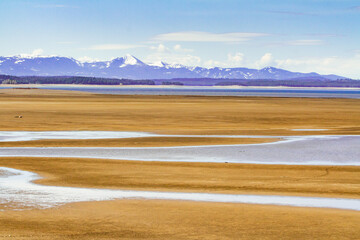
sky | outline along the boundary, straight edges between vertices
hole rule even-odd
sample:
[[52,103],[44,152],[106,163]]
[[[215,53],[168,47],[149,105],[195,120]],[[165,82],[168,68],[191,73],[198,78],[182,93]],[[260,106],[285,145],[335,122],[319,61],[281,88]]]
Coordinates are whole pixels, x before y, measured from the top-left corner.
[[70,57],[83,61],[110,60],[130,53],[146,63],[163,61],[169,63],[177,63],[189,66],[217,67],[237,67],[260,68],[271,66],[299,72],[317,72],[323,74],[336,74],[360,80],[360,1],[345,0],[225,0],[14,0],[0,0],[0,56],[25,55],[23,56],[54,55]]

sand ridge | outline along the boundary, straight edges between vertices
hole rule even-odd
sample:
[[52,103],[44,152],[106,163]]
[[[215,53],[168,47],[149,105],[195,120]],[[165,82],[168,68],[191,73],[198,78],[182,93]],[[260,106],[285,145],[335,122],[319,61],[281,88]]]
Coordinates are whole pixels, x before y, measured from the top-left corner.
[[190,146],[213,145],[226,145],[249,144],[266,143],[279,141],[279,138],[238,138],[234,137],[232,138],[210,137],[143,137],[139,138],[111,139],[75,139],[67,140],[61,139],[41,140],[6,142],[0,142],[0,147],[159,147],[182,146]]
[[123,161],[115,160],[70,158],[40,158],[18,157],[1,157],[0,166],[35,172],[45,178],[36,181],[36,183],[47,185],[76,187],[158,191],[226,193],[235,194],[257,194],[278,195],[351,198],[360,198],[360,167],[342,166],[302,166],[280,165],[242,164],[218,163],[195,163]]

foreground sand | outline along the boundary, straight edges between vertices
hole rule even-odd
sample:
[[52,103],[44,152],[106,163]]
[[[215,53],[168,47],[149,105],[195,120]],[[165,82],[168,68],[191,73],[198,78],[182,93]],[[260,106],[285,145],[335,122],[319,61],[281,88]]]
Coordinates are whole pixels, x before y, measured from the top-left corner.
[[128,161],[93,159],[67,158],[40,158],[2,157],[0,161],[0,166],[35,172],[45,178],[35,182],[41,184],[63,186],[99,188],[148,190],[163,191],[196,192],[229,193],[286,195],[352,198],[360,198],[360,167],[344,166],[297,166],[217,163],[193,163],[159,162]]
[[[207,97],[185,96],[135,96],[101,95],[63,91],[61,95],[58,91],[31,90],[3,90],[0,94],[0,130],[54,131],[59,130],[98,130],[137,131],[154,132],[168,134],[239,134],[280,135],[329,134],[360,134],[360,116],[359,99],[325,99],[291,98],[239,97]],[[329,131],[317,132],[302,132],[290,131],[297,128],[314,129],[329,129]],[[20,119],[14,117],[19,115],[24,117]]]
[[[228,134],[289,135],[324,134],[360,134],[360,99],[321,99],[242,97],[136,96],[115,96],[61,91],[31,90],[0,90],[0,130],[15,131],[25,130],[30,131],[81,130],[136,131],[154,132],[168,134]],[[360,213],[356,211],[240,204],[229,204],[173,201],[131,200],[69,204],[48,210],[0,211],[0,239],[217,239],[355,239],[360,237]],[[35,172],[46,178],[36,181],[40,184],[98,188],[227,193],[264,194],[356,198],[360,198],[360,168],[347,166],[290,166],[212,163],[178,163],[62,158],[0,158],[0,165]],[[171,146],[191,144],[223,144],[227,141],[239,141],[239,139],[219,139],[153,138],[149,140],[141,139],[121,140],[122,146]],[[118,146],[118,140],[110,139],[105,141],[99,140],[48,140],[14,143],[1,143],[1,146],[26,146]],[[318,132],[295,132],[290,130],[300,128],[312,129],[317,128],[330,130]],[[268,141],[269,139],[248,139],[240,141]],[[21,119],[14,116],[23,115]]]
[[274,206],[234,204],[169,201],[135,200],[121,200],[117,201],[82,203],[71,204],[54,209],[4,212],[0,212],[0,239],[148,239],[327,239],[356,239],[360,234],[359,222],[360,213],[355,211],[345,211],[326,209],[298,208]]

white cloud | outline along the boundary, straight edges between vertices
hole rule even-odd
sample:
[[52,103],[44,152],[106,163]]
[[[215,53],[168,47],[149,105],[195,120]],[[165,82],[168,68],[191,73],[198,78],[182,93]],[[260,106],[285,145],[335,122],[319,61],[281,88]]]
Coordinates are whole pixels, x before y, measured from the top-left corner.
[[199,65],[201,62],[201,58],[198,56],[188,54],[186,55],[180,55],[174,56],[174,61],[169,60],[174,63],[179,62],[180,64],[193,66],[195,65]]
[[214,60],[210,59],[212,60],[208,60],[203,63],[203,66],[207,68],[220,67],[228,67],[230,66],[226,65],[226,63],[220,61]]
[[332,74],[359,79],[360,75],[359,69],[360,63],[360,53],[356,52],[353,56],[348,58],[335,56],[319,58],[290,58],[280,59],[274,58],[273,53],[266,53],[257,60],[253,61],[248,60],[243,53],[229,53],[224,61],[214,60],[215,59],[203,60],[198,56],[187,54],[182,54],[175,52],[171,52],[161,53],[157,52],[150,55],[145,59],[149,62],[158,62],[162,61],[173,64],[180,64],[188,66],[201,66],[209,68],[214,67],[221,67],[226,68],[237,67],[260,68],[271,66],[293,71],[302,72],[316,72],[322,74]]
[[39,49],[34,49],[33,52],[29,54],[30,53],[24,53],[20,54],[19,53],[20,57],[25,57],[23,58],[30,57],[36,57],[42,55],[44,51],[42,50],[44,49],[37,48]]
[[360,67],[360,54],[356,54],[353,56],[348,58],[333,56],[334,57],[314,58],[300,58],[302,59],[291,58],[275,60],[277,67],[284,68],[291,71],[310,72],[317,72],[323,74],[334,74],[360,79],[359,65]]
[[243,64],[244,60],[244,54],[242,53],[238,53],[240,52],[236,53],[233,56],[230,52],[228,55],[228,62],[231,63],[238,65],[239,65]]
[[273,63],[273,57],[271,53],[267,53],[265,54],[261,57],[259,61],[256,61],[255,65],[257,68],[261,68],[269,66]]
[[87,49],[94,50],[124,50],[136,48],[144,47],[143,45],[139,45],[123,44],[104,44],[100,45],[94,45]]
[[179,44],[174,45],[172,49],[168,47],[161,43],[156,46],[150,46],[150,49],[160,53],[168,52],[166,53],[175,52],[181,53],[182,52],[184,53],[189,52],[193,52],[193,49],[188,49],[184,48]]
[[100,60],[96,58],[92,58],[87,56],[84,56],[76,59],[81,62],[86,62],[90,63],[92,62],[96,62],[100,61]]
[[201,58],[197,56],[188,54],[167,53],[162,53],[156,52],[156,53],[148,55],[145,60],[147,62],[152,63],[161,62],[159,61],[165,62],[171,64],[180,64],[188,66],[197,66],[201,64]]
[[146,57],[145,61],[151,63],[156,63],[163,62],[171,64],[178,64],[190,66],[196,65],[200,65],[201,63],[201,58],[197,56],[187,53],[193,51],[190,49],[186,49],[182,48],[182,46],[178,44],[174,45],[171,49],[163,44],[160,44],[156,46],[151,46],[150,49],[155,51]]
[[175,51],[180,52],[192,52],[195,50],[191,49],[183,48],[180,44],[176,44],[173,48]]
[[269,65],[274,64],[274,60],[272,55],[271,53],[267,53],[263,55],[260,59],[254,62],[255,61],[249,61],[243,53],[238,52],[234,53],[235,54],[230,53],[227,55],[227,59],[224,61],[220,61],[211,59],[203,62],[202,66],[209,68],[215,67],[232,68],[240,67],[257,68],[262,68],[266,66],[271,66]]
[[44,52],[43,49],[42,49],[38,48],[40,49],[35,49],[32,53],[31,55],[34,56],[38,56],[42,54]]
[[166,52],[170,51],[169,50],[169,47],[168,49],[165,45],[161,44],[157,45],[159,46],[151,46],[150,49],[153,50],[154,50],[161,53]]
[[166,41],[189,42],[231,42],[235,43],[238,42],[244,42],[256,37],[268,36],[268,34],[262,33],[248,33],[244,32],[222,33],[218,33],[200,32],[190,31],[188,32],[177,32],[161,34],[154,37],[152,40],[157,41]]
[[321,67],[327,66],[335,62],[336,61],[336,57],[329,57],[325,58],[316,58],[298,59],[291,59],[291,58],[280,60],[276,60],[278,66],[289,66],[287,67],[296,66],[302,66],[311,65],[314,67],[313,65],[323,66]]
[[259,60],[253,61],[248,60],[244,54],[239,52],[233,54],[229,53],[227,56],[227,60],[225,61],[209,60],[204,62],[203,66],[208,67],[218,67],[231,68],[238,67],[257,68],[261,68],[275,64],[274,59],[271,53],[265,53]]
[[313,58],[293,58],[277,59],[270,53],[265,53],[259,60],[255,61],[250,61],[246,59],[245,55],[241,53],[229,54],[227,61],[221,62],[222,61],[211,60],[205,61],[202,65],[206,67],[237,67],[260,68],[271,66],[284,69],[291,71],[304,72],[316,72],[322,74],[334,74],[342,76],[356,79],[360,79],[360,73],[359,69],[360,63],[360,52],[355,51],[354,55],[350,57],[340,57],[336,56]]
[[181,45],[178,44],[174,46],[174,50],[176,51],[180,51],[181,49]]

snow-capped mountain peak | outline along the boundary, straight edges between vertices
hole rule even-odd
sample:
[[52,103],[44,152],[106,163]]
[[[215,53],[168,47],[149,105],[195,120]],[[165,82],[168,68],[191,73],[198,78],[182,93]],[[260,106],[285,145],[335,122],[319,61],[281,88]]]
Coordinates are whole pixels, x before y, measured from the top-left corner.
[[135,57],[129,54],[127,54],[123,57],[117,58],[111,61],[114,63],[116,63],[117,66],[121,68],[128,66],[133,66],[137,65],[142,66],[140,65],[145,65],[144,63]]
[[169,64],[162,62],[164,61],[156,61],[158,62],[148,63],[149,66],[160,67],[164,67],[168,65]]
[[174,63],[172,64],[167,64],[167,67],[170,68],[184,68],[188,69],[189,68],[181,64]]
[[156,62],[150,63],[147,65],[157,67],[162,67],[168,69],[172,68],[175,69],[185,68],[186,69],[190,69],[190,67],[187,67],[181,64],[173,63],[166,63],[162,61],[158,61]]
[[144,63],[140,61],[140,60],[133,56],[129,54],[127,54],[123,57],[124,59],[124,64],[129,65],[136,65],[140,63],[142,64]]

